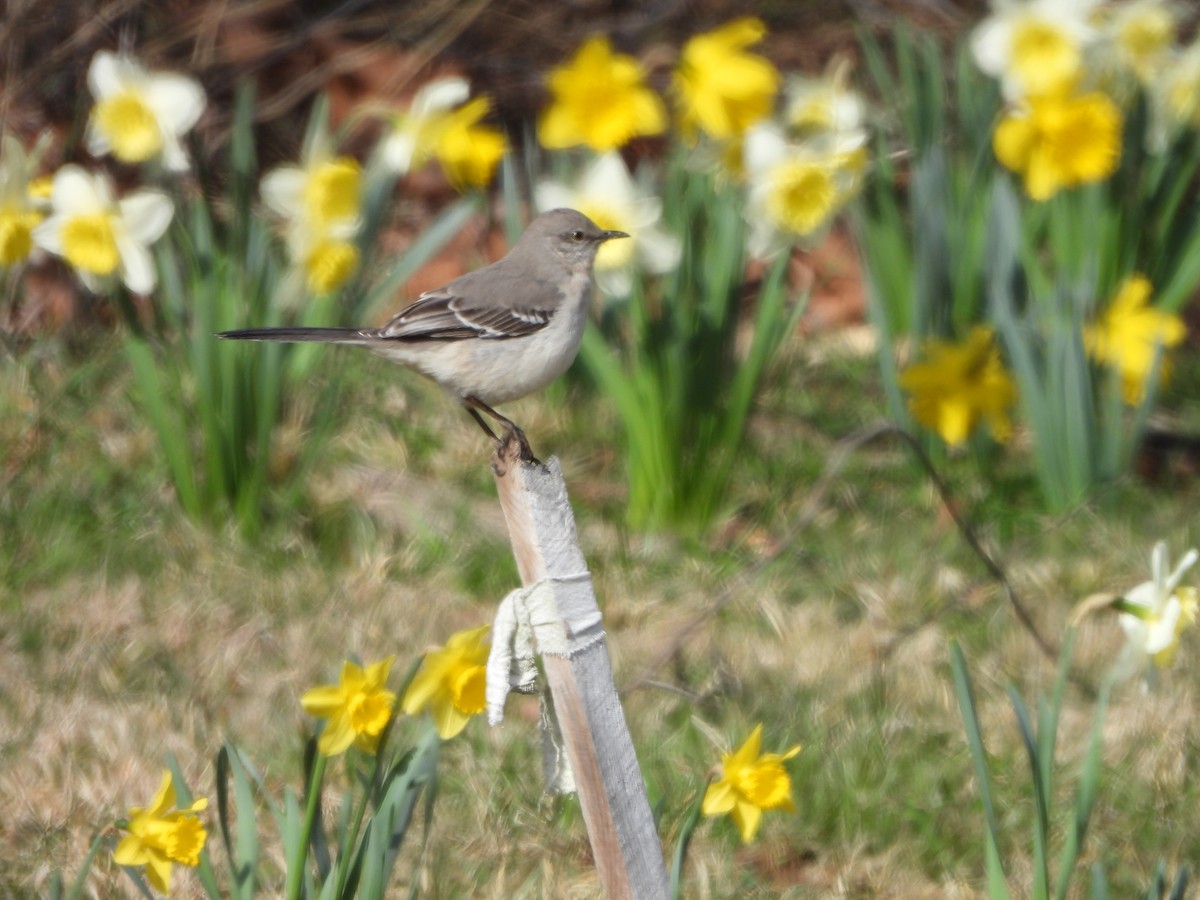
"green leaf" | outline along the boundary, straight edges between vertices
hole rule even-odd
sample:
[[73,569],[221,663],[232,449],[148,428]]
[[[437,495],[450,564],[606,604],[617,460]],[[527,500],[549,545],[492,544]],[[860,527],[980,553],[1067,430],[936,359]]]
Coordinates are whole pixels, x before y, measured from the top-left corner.
[[681,826],[675,849],[672,856],[672,866],[670,876],[670,897],[674,900],[679,900],[682,896],[685,863],[690,842],[699,822],[701,816],[705,791],[701,790],[687,811]]
[[985,815],[986,830],[985,834],[988,872],[989,893],[993,898],[999,896],[995,891],[1004,884],[1003,868],[999,853],[999,831],[991,795],[987,758],[983,743],[972,689],[963,654],[957,642],[951,641],[951,662],[956,696],[958,700]]
[[[93,834],[87,853],[75,879],[66,895],[66,900],[79,900],[84,896],[87,878],[96,857],[101,849],[105,847],[115,850],[112,840],[104,835],[104,830],[99,830]],[[51,897],[62,897],[62,877],[56,870],[51,889]]]
[[1034,865],[1032,895],[1036,900],[1046,900],[1049,896],[1048,847],[1049,814],[1048,801],[1042,776],[1043,766],[1040,760],[1037,742],[1025,704],[1014,688],[1010,686],[1009,693],[1029,762],[1035,802],[1033,861]]
[[1106,680],[1101,687],[1097,702],[1089,743],[1076,791],[1073,820],[1066,834],[1059,865],[1055,898],[1066,898],[1071,876],[1082,849],[1099,784],[1102,728],[1112,681]]

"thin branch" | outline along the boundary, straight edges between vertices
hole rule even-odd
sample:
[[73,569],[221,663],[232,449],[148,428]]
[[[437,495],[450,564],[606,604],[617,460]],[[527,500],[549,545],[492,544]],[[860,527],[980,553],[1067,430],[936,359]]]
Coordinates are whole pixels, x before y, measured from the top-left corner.
[[890,422],[880,422],[861,428],[838,441],[820,476],[814,484],[796,520],[772,551],[762,556],[744,570],[722,590],[713,602],[678,630],[672,643],[653,660],[622,694],[645,688],[662,686],[655,674],[675,659],[694,634],[732,602],[744,586],[791,547],[817,516],[832,484],[853,453],[883,437],[898,436],[912,449],[921,466],[937,490],[941,501],[967,545],[983,563],[989,575],[1000,584],[1021,625],[1031,636],[1041,652],[1052,662],[1057,662],[1058,650],[1038,629],[1025,604],[1016,591],[1002,566],[984,548],[973,526],[958,512],[950,489],[918,442],[901,427]]

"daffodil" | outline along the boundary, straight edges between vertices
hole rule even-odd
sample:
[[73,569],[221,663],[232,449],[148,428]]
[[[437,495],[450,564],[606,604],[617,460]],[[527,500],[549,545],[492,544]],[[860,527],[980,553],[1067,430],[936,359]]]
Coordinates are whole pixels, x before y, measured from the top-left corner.
[[865,132],[853,132],[843,136],[832,133],[799,141],[789,141],[783,129],[774,123],[766,123],[754,127],[747,133],[743,149],[743,162],[749,187],[745,211],[750,230],[748,242],[751,255],[764,258],[798,240],[813,242],[824,234],[836,214],[857,191],[865,157]]
[[30,188],[36,161],[26,154],[19,140],[7,133],[0,144],[0,262],[0,268],[10,267],[27,259],[34,248],[32,231],[44,218],[42,204]]
[[1200,128],[1200,39],[1185,49],[1175,52],[1151,87],[1152,93],[1166,123],[1163,127],[1164,133],[1178,126]]
[[435,154],[451,184],[458,190],[468,187],[484,187],[491,182],[496,168],[507,149],[507,141],[500,129],[480,123],[490,110],[490,101],[485,97],[476,97],[450,114],[435,150]]
[[339,684],[314,687],[301,696],[301,705],[309,715],[327,720],[318,743],[318,750],[326,756],[336,756],[353,745],[367,753],[375,753],[381,735],[391,717],[396,698],[395,693],[387,689],[386,681],[395,657],[391,656],[364,668],[350,661],[344,661]]
[[971,34],[971,46],[977,63],[982,71],[1001,80],[1004,93],[1010,100],[1068,92],[1077,85],[1084,71],[1085,51],[1098,35],[1091,16],[1099,0],[993,0],[992,13]]
[[1141,83],[1148,86],[1165,74],[1177,28],[1176,12],[1173,4],[1162,0],[1132,0],[1124,3],[1109,5],[1105,10],[1104,33],[1116,63],[1122,68],[1133,73]]
[[358,269],[360,254],[355,238],[358,228],[357,221],[342,220],[329,225],[322,230],[312,229],[305,220],[295,220],[286,231],[286,240],[290,256],[310,291],[317,295],[335,292],[344,285]]
[[713,31],[694,36],[684,46],[674,79],[675,90],[679,100],[681,124],[687,133],[694,134],[698,128],[719,141],[741,136],[752,125],[764,119],[771,113],[780,82],[780,75],[773,65],[763,57],[747,52],[747,48],[761,41],[767,32],[763,23],[755,18],[743,18],[732,21]]
[[600,248],[595,261],[595,273],[598,284],[605,293],[617,297],[627,296],[632,289],[635,268],[657,275],[667,272],[678,266],[681,252],[680,240],[661,228],[662,201],[633,179],[619,154],[612,152],[596,158],[583,172],[575,185],[570,186],[551,180],[542,181],[535,189],[536,204],[543,211],[559,208],[574,208],[584,213],[602,229],[624,231],[631,239],[608,242]]
[[415,92],[408,110],[395,116],[392,121],[390,131],[383,141],[382,150],[384,160],[396,173],[403,174],[417,168],[432,159],[446,117],[451,110],[465,102],[469,96],[469,83],[462,77],[443,77],[428,82]]
[[1149,661],[1162,670],[1173,664],[1178,649],[1180,634],[1196,623],[1198,602],[1196,588],[1179,586],[1183,576],[1195,563],[1200,556],[1195,549],[1191,549],[1173,570],[1169,570],[1168,552],[1165,542],[1158,542],[1152,550],[1152,579],[1133,588],[1114,604],[1120,611],[1119,623],[1127,639],[1125,657],[1117,666],[1130,672],[1141,669]]
[[265,204],[284,221],[284,231],[292,263],[313,293],[329,293],[340,287],[358,267],[358,250],[353,240],[360,226],[362,169],[356,160],[346,156],[334,157],[324,138],[318,138],[310,144],[300,165],[285,165],[265,174],[260,187]]
[[743,843],[749,843],[759,831],[763,811],[777,809],[791,811],[795,809],[791,793],[791,780],[783,764],[802,750],[798,744],[781,754],[761,752],[762,725],[758,724],[741,747],[734,752],[723,754],[719,778],[708,786],[702,805],[703,815],[712,817],[730,814],[739,829]]
[[1069,96],[1051,95],[1030,99],[1027,105],[1005,114],[993,134],[993,146],[997,157],[1003,165],[1022,176],[1027,194],[1035,200],[1045,201],[1063,189],[1106,179],[1115,171],[1121,156],[1122,115],[1116,104],[1101,91]]
[[785,101],[783,118],[790,132],[799,137],[818,136],[828,134],[840,135],[847,140],[861,140],[865,145],[866,137],[864,127],[866,108],[861,96],[849,85],[850,67],[844,60],[837,60],[823,77],[815,78],[791,76],[784,87]]
[[451,636],[445,646],[428,652],[407,690],[401,704],[404,712],[414,716],[427,709],[431,712],[441,739],[449,739],[461,732],[471,717],[483,711],[485,707],[486,668],[490,644],[486,639],[491,626],[484,626],[459,632]]
[[164,193],[143,189],[117,200],[111,181],[103,174],[93,175],[74,165],[66,165],[56,173],[52,182],[50,215],[32,230],[33,239],[37,245],[63,258],[72,266],[88,289],[98,293],[106,291],[118,277],[135,293],[148,293],[156,285],[156,274],[148,246],[162,236],[171,221],[174,206]]
[[668,125],[665,107],[658,95],[645,85],[645,73],[639,62],[631,56],[614,52],[606,37],[593,37],[586,41],[569,62],[551,71],[547,80],[553,98],[538,122],[538,139],[547,149],[561,149],[583,144],[600,153],[619,148],[636,136],[660,134]]
[[168,893],[170,888],[172,865],[178,863],[191,867],[196,867],[207,836],[204,826],[195,814],[207,808],[207,800],[199,798],[185,809],[173,809],[177,800],[171,774],[168,770],[163,775],[160,787],[148,808],[133,807],[129,811],[129,821],[124,827],[129,833],[119,842],[114,854],[115,863],[124,866],[146,866],[146,874],[152,886],[162,893]]
[[393,119],[391,131],[382,144],[383,159],[396,173],[405,174],[436,158],[455,187],[486,185],[491,180],[496,166],[506,151],[507,143],[502,131],[479,123],[490,109],[490,102],[483,96],[468,101],[470,85],[459,76],[434,79],[417,91],[408,110]]
[[165,168],[172,171],[183,171],[188,167],[188,158],[179,139],[197,122],[205,107],[205,93],[196,81],[180,74],[150,72],[134,59],[100,50],[94,57],[88,71],[88,85],[96,102],[87,126],[87,148],[94,156],[110,153],[122,162],[137,163],[159,158]]
[[[1099,363],[1117,368],[1120,374],[1124,401],[1130,405],[1138,405],[1145,396],[1146,386],[1159,353],[1179,345],[1186,336],[1186,326],[1178,316],[1156,309],[1149,304],[1152,286],[1146,277],[1136,273],[1124,281],[1098,321],[1084,330],[1084,343],[1090,355]],[[1168,361],[1164,358],[1158,368],[1164,381],[1169,372]]]
[[981,421],[986,421],[994,438],[1005,441],[1012,430],[1007,412],[1017,399],[1016,385],[1002,363],[991,329],[985,326],[975,326],[962,344],[930,339],[923,349],[923,361],[909,365],[899,375],[900,386],[910,395],[909,408],[918,422],[940,435],[948,445],[958,446],[964,443]]
[[335,157],[317,141],[300,166],[287,165],[276,168],[263,177],[261,187],[263,199],[272,211],[288,219],[304,219],[310,222],[315,230],[323,230],[335,224],[358,221],[361,207],[361,168],[356,160],[345,156]]

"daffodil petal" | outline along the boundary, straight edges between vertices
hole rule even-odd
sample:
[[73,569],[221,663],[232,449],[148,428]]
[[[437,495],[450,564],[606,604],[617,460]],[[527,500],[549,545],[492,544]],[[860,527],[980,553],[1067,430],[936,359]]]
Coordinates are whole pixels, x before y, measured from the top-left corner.
[[749,843],[754,839],[761,825],[762,815],[762,810],[751,803],[744,801],[739,801],[735,805],[731,815],[739,829],[743,843]]
[[265,203],[275,214],[289,218],[300,216],[304,210],[304,195],[307,178],[304,170],[294,166],[283,166],[268,173],[261,179],[260,192]]
[[123,837],[118,844],[114,852],[113,859],[118,865],[127,866],[137,866],[146,864],[149,860],[151,855],[150,851],[136,835],[130,834]]
[[146,863],[146,871],[147,877],[153,887],[161,893],[169,895],[171,878],[172,862],[165,856],[158,853],[152,853]]
[[133,239],[142,244],[148,244],[157,240],[164,234],[172,219],[174,210],[172,202],[166,194],[156,191],[145,190],[134,193],[119,201],[118,205],[128,233]]
[[120,91],[125,83],[125,67],[117,55],[107,51],[98,51],[94,57],[89,67],[87,78],[90,92],[98,99]]
[[459,710],[449,701],[435,704],[432,712],[436,728],[441,739],[448,740],[458,735],[465,727],[471,717]]
[[340,686],[330,685],[325,685],[313,688],[305,692],[300,699],[301,705],[305,712],[313,716],[321,718],[328,718],[344,706],[345,694]]
[[121,260],[121,271],[122,279],[131,292],[142,294],[150,293],[155,287],[157,279],[152,255],[145,245],[131,239],[126,235],[117,235],[116,242]]
[[181,134],[191,129],[199,119],[206,107],[206,97],[202,88],[193,79],[173,73],[161,73],[150,78],[146,87],[147,99],[157,118],[164,123],[173,134]]
[[732,785],[728,782],[722,780],[711,783],[707,789],[702,804],[702,813],[706,816],[714,816],[728,813],[735,807],[736,797]]
[[318,741],[318,749],[324,755],[330,757],[338,755],[348,749],[354,742],[356,735],[346,716],[339,714],[327,720],[327,724]]

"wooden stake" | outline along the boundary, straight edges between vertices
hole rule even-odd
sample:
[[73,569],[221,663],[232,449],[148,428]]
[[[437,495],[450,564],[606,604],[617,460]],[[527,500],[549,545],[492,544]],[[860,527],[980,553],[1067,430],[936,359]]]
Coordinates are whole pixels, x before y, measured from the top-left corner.
[[613,679],[599,611],[590,579],[579,577],[587,571],[559,462],[553,457],[546,466],[520,460],[516,441],[507,441],[492,457],[499,495],[522,583],[527,587],[547,579],[552,584],[558,612],[567,636],[566,653],[559,648],[538,647],[574,778],[599,877],[607,898],[667,899],[669,888],[662,852],[635,752]]

